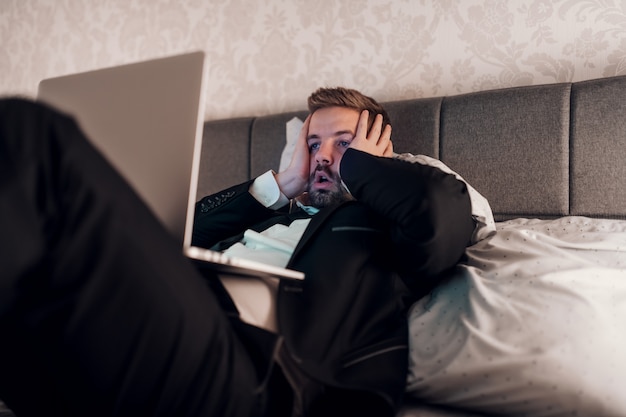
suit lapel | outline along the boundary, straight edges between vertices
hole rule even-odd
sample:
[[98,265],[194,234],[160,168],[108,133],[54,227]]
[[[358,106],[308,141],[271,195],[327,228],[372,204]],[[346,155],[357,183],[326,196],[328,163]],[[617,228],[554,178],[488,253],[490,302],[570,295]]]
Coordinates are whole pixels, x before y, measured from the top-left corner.
[[344,206],[342,205],[353,203],[351,202],[345,202],[340,204],[329,207],[322,209],[316,214],[312,216],[311,220],[304,233],[297,245],[288,263],[287,267],[290,267],[293,261],[299,254],[307,244],[311,237],[315,235],[315,234],[331,215],[334,212],[340,207]]

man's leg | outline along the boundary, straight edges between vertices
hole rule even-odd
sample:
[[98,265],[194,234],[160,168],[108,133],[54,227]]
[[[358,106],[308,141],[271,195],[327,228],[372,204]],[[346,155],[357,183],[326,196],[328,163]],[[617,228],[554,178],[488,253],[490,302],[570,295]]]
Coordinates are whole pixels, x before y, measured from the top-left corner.
[[20,416],[87,416],[249,416],[258,406],[255,390],[257,383],[253,365],[206,282],[181,254],[181,244],[172,239],[121,178],[87,142],[72,120],[37,104],[16,100],[0,100],[0,397]]

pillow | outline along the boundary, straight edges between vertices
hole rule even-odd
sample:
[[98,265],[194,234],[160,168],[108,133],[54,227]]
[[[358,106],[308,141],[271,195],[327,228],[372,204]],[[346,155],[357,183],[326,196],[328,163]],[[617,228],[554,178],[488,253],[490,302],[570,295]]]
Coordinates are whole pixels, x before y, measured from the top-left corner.
[[[418,163],[435,167],[449,174],[455,175],[457,179],[465,183],[468,189],[472,207],[472,215],[476,224],[472,237],[472,244],[484,239],[495,232],[495,223],[491,208],[486,198],[469,184],[458,174],[452,170],[442,162],[436,159],[423,155],[413,155],[409,153],[395,154],[394,157],[413,163]],[[304,122],[295,117],[286,123],[286,143],[281,155],[279,170],[282,171],[287,167],[291,159],[295,145]]]
[[626,381],[626,334],[623,330],[626,316],[626,221],[569,217],[552,220],[518,219],[497,223],[497,233],[467,249],[467,262],[456,267],[455,273],[432,292],[412,306],[409,316],[410,349],[407,395],[420,401],[495,415],[536,416],[582,416],[609,417],[626,415],[626,397],[623,392]]

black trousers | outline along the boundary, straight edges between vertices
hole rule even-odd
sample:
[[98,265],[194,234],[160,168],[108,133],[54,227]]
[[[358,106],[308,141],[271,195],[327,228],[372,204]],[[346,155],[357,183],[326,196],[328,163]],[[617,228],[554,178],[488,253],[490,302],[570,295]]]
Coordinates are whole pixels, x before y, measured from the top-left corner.
[[0,398],[19,416],[250,416],[264,414],[265,397],[252,359],[203,275],[181,254],[181,246],[162,227],[126,183],[90,145],[72,119],[43,106],[24,100],[0,99]]

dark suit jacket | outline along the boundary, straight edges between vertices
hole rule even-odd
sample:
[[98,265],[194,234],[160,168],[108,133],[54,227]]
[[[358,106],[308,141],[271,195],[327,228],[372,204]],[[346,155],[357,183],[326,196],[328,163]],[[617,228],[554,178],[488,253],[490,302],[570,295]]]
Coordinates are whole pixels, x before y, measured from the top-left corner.
[[[424,295],[437,283],[443,272],[455,265],[463,254],[474,227],[469,198],[465,184],[435,168],[388,158],[375,157],[349,148],[342,158],[340,172],[344,182],[356,200],[322,210],[313,217],[289,262],[288,267],[305,272],[307,278],[303,282],[282,281],[279,288],[277,312],[280,331],[293,358],[308,375],[334,388],[372,394],[386,403],[391,416],[402,399],[406,378],[408,351],[406,311],[409,303]],[[260,230],[278,222],[290,223],[291,214],[266,209],[248,193],[249,181],[203,199],[197,204],[193,244],[209,247],[248,228]]]

